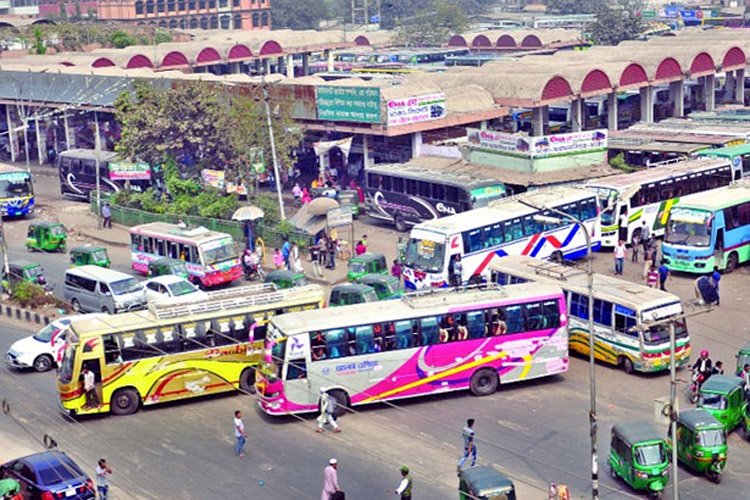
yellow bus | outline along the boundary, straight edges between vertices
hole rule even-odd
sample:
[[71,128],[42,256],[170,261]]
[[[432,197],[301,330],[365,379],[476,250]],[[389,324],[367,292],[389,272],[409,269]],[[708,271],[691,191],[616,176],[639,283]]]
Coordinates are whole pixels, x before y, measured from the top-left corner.
[[[57,388],[62,410],[73,416],[111,412],[118,415],[132,414],[142,406],[235,390],[254,391],[255,369],[259,361],[269,320],[279,314],[321,308],[324,302],[324,289],[318,285],[279,290],[272,283],[209,292],[206,300],[161,301],[151,304],[147,310],[110,316],[82,316],[72,322],[57,377]],[[83,381],[85,368],[94,374],[95,390],[85,394]]]

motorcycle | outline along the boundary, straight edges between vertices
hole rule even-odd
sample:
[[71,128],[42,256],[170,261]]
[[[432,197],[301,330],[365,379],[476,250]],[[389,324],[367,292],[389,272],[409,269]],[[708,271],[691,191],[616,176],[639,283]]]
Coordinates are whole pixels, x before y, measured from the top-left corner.
[[247,281],[251,281],[257,278],[262,282],[265,278],[266,273],[262,268],[260,264],[254,264],[250,265],[243,265],[244,273],[244,279]]
[[693,372],[691,386],[690,384],[689,400],[691,404],[695,404],[698,400],[699,396],[699,390],[706,378],[704,374],[700,371],[698,369],[694,369]]

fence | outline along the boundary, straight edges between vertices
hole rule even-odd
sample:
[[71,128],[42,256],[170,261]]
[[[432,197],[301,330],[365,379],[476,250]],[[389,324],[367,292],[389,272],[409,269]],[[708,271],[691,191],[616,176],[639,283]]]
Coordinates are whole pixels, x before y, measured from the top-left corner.
[[[152,213],[137,209],[110,204],[113,222],[129,227],[154,222],[163,222],[176,224],[181,220],[188,225],[194,227],[203,226],[210,230],[230,234],[238,242],[245,242],[244,226],[242,222],[188,215],[162,214]],[[255,226],[256,235],[263,239],[267,248],[280,247],[285,235],[273,227],[266,226],[261,222]],[[298,230],[287,235],[291,243],[297,243],[302,252],[314,243],[313,236]],[[92,200],[90,207],[92,213],[96,213],[96,201]]]

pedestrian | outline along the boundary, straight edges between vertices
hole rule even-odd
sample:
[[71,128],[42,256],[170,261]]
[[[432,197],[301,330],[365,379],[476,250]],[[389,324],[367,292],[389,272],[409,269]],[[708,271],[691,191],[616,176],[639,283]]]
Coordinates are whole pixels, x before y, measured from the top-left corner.
[[712,280],[715,288],[716,298],[716,306],[719,306],[720,302],[719,283],[721,279],[721,274],[719,271],[718,266],[714,266],[712,276]]
[[324,479],[321,500],[335,500],[339,495],[340,489],[337,474],[337,459],[332,457],[329,461],[329,465],[324,470]]
[[304,187],[302,191],[301,200],[302,204],[307,204],[311,202],[312,200],[309,191],[307,187]]
[[302,273],[303,271],[298,244],[296,242],[292,244],[291,252],[291,256],[290,258],[292,266],[292,270],[296,273]]
[[96,389],[96,381],[94,372],[87,367],[84,367],[82,371],[83,375],[83,382],[86,401],[85,407],[89,409],[96,407],[101,407]]
[[658,269],[659,277],[659,288],[664,291],[666,291],[666,283],[670,275],[670,271],[666,265],[666,261],[662,258],[661,264]]
[[449,268],[449,278],[450,286],[456,287],[462,285],[462,270],[463,268],[460,254],[458,254],[453,257],[453,259]]
[[403,465],[400,470],[402,477],[402,479],[398,487],[395,491],[396,495],[400,495],[400,500],[411,500],[412,496],[412,479],[409,473],[409,468]]
[[356,245],[355,248],[355,254],[357,255],[361,255],[365,253],[366,253],[366,247],[363,242],[362,240],[359,240]]
[[301,202],[303,192],[298,182],[295,182],[295,183],[292,189],[292,193],[294,198],[295,204],[295,205],[299,205]]
[[110,204],[106,202],[105,203],[101,210],[101,214],[103,218],[103,228],[112,228],[111,221],[112,214]]
[[641,246],[640,241],[640,235],[637,231],[633,236],[631,246],[631,262],[636,263],[638,262],[638,254]]
[[317,419],[318,427],[315,432],[322,433],[325,429],[325,425],[329,424],[333,429],[337,433],[341,432],[341,428],[337,424],[335,415],[336,407],[336,402],[331,397],[325,389],[326,388],[321,387],[320,392],[320,414]]
[[619,239],[624,241],[628,241],[628,229],[629,219],[627,209],[623,208],[619,221]]
[[283,241],[284,241],[281,251],[283,257],[283,261],[284,265],[287,270],[291,270],[290,262],[291,246],[288,237],[284,237]]
[[400,263],[397,259],[394,259],[390,271],[392,276],[397,278],[400,282],[402,275],[402,267]]
[[721,360],[717,360],[712,369],[711,374],[712,375],[724,375],[724,372],[723,363]]
[[615,275],[623,275],[623,268],[627,250],[623,239],[620,239],[615,247],[613,252],[615,264]]
[[475,432],[473,428],[475,421],[472,417],[467,420],[467,425],[463,428],[462,433],[464,444],[463,454],[458,463],[457,472],[460,473],[469,455],[472,457],[471,466],[475,466],[476,462],[477,452],[475,442]]
[[646,283],[648,287],[653,288],[657,288],[659,279],[659,274],[656,266],[652,263],[649,264],[649,269],[646,276]]
[[242,419],[242,415],[240,410],[236,410],[234,413],[234,431],[236,440],[235,451],[235,455],[239,457],[245,457],[243,450],[246,442],[247,436],[245,429],[244,423]]
[[107,476],[112,474],[112,469],[108,465],[105,458],[101,458],[98,462],[95,470],[96,476],[97,491],[98,491],[100,500],[107,500],[108,496],[108,480]]
[[335,270],[335,259],[338,247],[338,243],[336,239],[330,236],[327,240],[327,245],[328,265],[326,266],[328,269]]
[[361,241],[365,249],[365,251],[367,251],[368,245],[368,238],[367,234],[364,234],[362,237]]
[[649,236],[649,240],[644,243],[644,270],[643,274],[645,278],[646,277],[651,266],[655,266],[655,255],[656,251],[655,247],[652,243],[652,238]]
[[641,230],[640,236],[641,242],[644,248],[644,256],[648,246],[652,243],[651,239],[652,237],[650,229],[644,217],[642,221]]
[[750,394],[750,364],[745,363],[743,369],[740,375],[744,382],[744,388],[746,400]]
[[285,260],[279,248],[275,248],[273,257],[273,261],[275,269],[278,270],[282,269],[284,266]]

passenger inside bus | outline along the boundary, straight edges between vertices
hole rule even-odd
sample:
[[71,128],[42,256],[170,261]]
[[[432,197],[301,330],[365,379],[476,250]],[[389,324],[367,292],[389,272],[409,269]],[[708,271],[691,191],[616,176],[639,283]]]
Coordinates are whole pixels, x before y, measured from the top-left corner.
[[320,360],[325,359],[326,355],[325,348],[325,340],[323,336],[322,332],[318,332],[313,338],[311,342],[312,352],[311,350],[313,360]]

